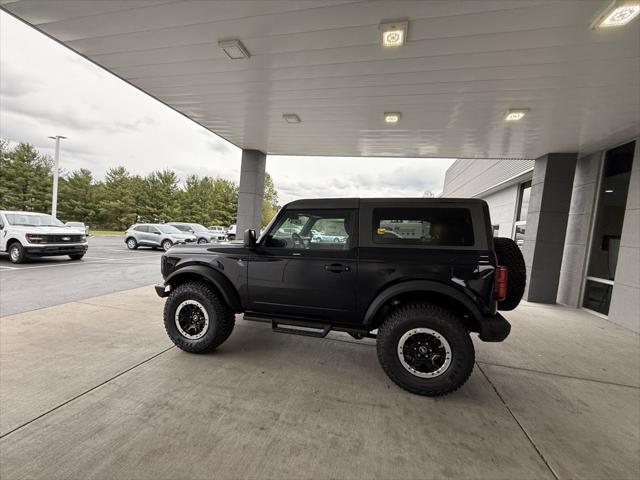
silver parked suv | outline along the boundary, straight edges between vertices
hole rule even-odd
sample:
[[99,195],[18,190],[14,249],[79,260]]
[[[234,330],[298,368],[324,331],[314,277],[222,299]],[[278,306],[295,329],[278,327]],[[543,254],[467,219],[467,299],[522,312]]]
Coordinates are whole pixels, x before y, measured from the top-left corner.
[[218,240],[219,238],[202,225],[197,223],[177,222],[170,222],[167,224],[176,228],[184,233],[190,233],[196,236],[197,242],[199,244],[210,243]]
[[185,233],[170,225],[164,224],[134,224],[125,233],[124,240],[128,248],[132,250],[138,248],[138,246],[147,246],[161,248],[166,251],[170,249],[174,244],[187,243],[194,243],[196,240],[196,236],[190,233]]

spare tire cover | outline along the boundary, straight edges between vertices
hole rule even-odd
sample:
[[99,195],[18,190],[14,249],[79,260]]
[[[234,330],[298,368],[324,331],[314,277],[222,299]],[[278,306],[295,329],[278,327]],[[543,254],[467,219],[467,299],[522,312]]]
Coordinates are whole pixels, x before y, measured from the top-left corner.
[[512,310],[516,308],[520,302],[524,293],[526,282],[526,269],[524,259],[521,250],[511,238],[495,237],[494,243],[498,264],[508,268],[508,277],[507,294],[506,298],[498,303],[498,309],[505,311]]

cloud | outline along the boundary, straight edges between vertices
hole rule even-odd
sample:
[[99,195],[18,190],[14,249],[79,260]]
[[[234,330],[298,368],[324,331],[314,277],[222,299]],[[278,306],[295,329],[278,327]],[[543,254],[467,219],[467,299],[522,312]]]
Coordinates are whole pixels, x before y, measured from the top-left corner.
[[267,169],[274,179],[274,183],[279,193],[279,201],[283,203],[302,198],[325,197],[421,197],[427,190],[436,193],[441,191],[444,179],[444,173],[453,161],[452,159],[358,158],[276,156],[269,156],[267,164]]

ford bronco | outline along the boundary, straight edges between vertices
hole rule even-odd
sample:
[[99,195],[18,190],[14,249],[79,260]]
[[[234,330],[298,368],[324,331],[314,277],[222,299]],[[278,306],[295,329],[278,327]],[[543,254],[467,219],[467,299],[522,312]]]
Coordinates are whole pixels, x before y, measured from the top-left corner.
[[483,341],[500,342],[510,333],[510,324],[498,311],[515,309],[524,293],[525,265],[519,248],[511,239],[493,238],[487,203],[477,199],[441,199],[319,199],[294,201],[283,207],[257,239],[254,230],[245,231],[243,244],[175,246],[162,255],[161,268],[165,283],[156,287],[157,294],[167,298],[164,310],[164,322],[167,333],[176,346],[191,353],[209,352],[223,343],[233,331],[235,314],[243,313],[245,320],[268,321],[276,332],[323,337],[330,331],[346,332],[357,339],[375,338],[379,363],[392,381],[412,393],[433,396],[448,394],[464,384],[473,370],[475,354],[470,332],[476,332]]

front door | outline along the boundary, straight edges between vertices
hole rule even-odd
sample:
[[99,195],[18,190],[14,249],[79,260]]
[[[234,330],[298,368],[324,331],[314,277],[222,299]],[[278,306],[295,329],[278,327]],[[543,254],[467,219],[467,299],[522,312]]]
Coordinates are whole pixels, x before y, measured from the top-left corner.
[[342,323],[351,323],[357,321],[354,317],[356,302],[357,256],[355,232],[356,210],[310,210],[288,211],[273,227],[262,241],[249,262],[248,277],[249,310],[263,313],[303,317]]
[[153,226],[149,226],[148,228],[148,232],[145,236],[145,240],[149,245],[156,246],[160,246],[161,233],[157,228]]

